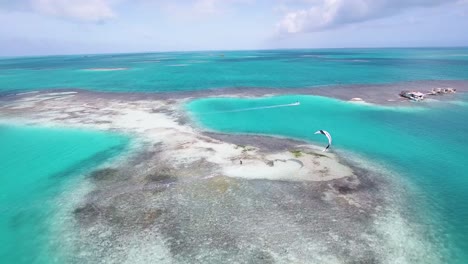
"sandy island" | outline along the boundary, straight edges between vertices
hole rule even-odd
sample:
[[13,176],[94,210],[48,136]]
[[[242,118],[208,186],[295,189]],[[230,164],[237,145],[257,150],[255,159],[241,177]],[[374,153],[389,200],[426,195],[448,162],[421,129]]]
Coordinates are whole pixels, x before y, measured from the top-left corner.
[[[90,173],[86,180],[93,187],[77,200],[73,200],[62,220],[65,224],[56,230],[63,244],[73,252],[67,259],[72,262],[101,263],[355,263],[390,263],[396,259],[401,263],[415,263],[419,260],[439,260],[427,239],[418,232],[418,225],[405,219],[399,205],[406,193],[405,187],[391,182],[378,171],[356,165],[354,161],[332,152],[322,153],[321,149],[305,142],[262,136],[228,135],[204,131],[194,126],[183,109],[183,104],[198,94],[113,94],[66,90],[50,92],[25,93],[0,97],[0,119],[4,122],[49,126],[63,126],[125,133],[134,138],[134,144],[125,156]],[[398,235],[392,232],[397,224]]]

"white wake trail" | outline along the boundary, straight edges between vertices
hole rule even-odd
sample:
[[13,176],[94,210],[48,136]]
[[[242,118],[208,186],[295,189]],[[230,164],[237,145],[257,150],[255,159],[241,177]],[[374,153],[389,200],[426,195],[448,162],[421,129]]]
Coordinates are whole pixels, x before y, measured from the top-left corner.
[[267,106],[248,108],[238,109],[234,110],[220,111],[205,113],[206,114],[211,114],[228,113],[237,112],[250,111],[266,109],[274,108],[289,107],[298,106],[301,104],[297,102],[295,103],[286,104],[276,105]]

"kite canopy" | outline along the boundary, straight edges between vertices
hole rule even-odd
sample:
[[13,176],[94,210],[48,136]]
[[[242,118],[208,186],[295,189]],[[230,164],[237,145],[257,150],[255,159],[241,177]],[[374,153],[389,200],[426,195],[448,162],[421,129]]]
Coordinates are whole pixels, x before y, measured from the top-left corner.
[[319,130],[314,133],[315,134],[321,134],[325,135],[328,139],[328,145],[326,147],[323,151],[324,152],[328,150],[331,145],[332,141],[332,137],[331,136],[327,131],[323,130]]

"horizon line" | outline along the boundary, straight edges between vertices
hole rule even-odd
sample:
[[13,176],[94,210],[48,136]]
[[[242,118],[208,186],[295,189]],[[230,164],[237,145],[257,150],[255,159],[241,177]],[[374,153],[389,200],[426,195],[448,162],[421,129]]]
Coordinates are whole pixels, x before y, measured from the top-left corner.
[[248,49],[210,49],[190,50],[186,50],[148,51],[111,52],[91,53],[75,53],[53,54],[20,55],[0,55],[0,60],[4,59],[21,58],[44,57],[76,56],[88,56],[111,55],[138,54],[165,53],[185,53],[208,52],[224,52],[247,51],[263,51],[286,50],[327,50],[332,49],[336,50],[343,49],[432,49],[449,49],[464,48],[468,48],[468,46],[450,45],[445,46],[383,46],[379,47],[375,46],[337,47],[332,47],[308,48],[304,47],[300,48],[270,48]]

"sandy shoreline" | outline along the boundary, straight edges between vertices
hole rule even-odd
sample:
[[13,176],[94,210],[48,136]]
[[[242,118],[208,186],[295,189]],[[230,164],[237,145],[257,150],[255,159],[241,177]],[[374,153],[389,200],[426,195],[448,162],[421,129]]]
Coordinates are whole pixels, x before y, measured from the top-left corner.
[[[406,262],[431,256],[431,246],[409,226],[401,226],[405,239],[413,241],[416,246],[387,252],[387,248],[397,248],[400,243],[381,230],[382,217],[391,212],[394,219],[402,216],[388,207],[398,202],[391,192],[393,186],[377,172],[362,168],[333,153],[322,153],[321,148],[299,141],[262,136],[229,135],[203,131],[193,125],[183,108],[187,100],[202,95],[216,96],[227,91],[199,92],[187,94],[117,94],[70,90],[2,96],[0,100],[0,120],[32,125],[61,126],[109,131],[127,134],[136,139],[128,158],[94,171],[86,179],[94,186],[69,213],[71,227],[64,232],[64,242],[74,252],[80,252],[69,256],[72,262],[144,263],[156,259],[160,263],[350,263],[391,263],[392,251]],[[255,96],[272,94],[272,90],[237,90],[232,96]],[[364,96],[360,96],[366,101],[374,102]]]

